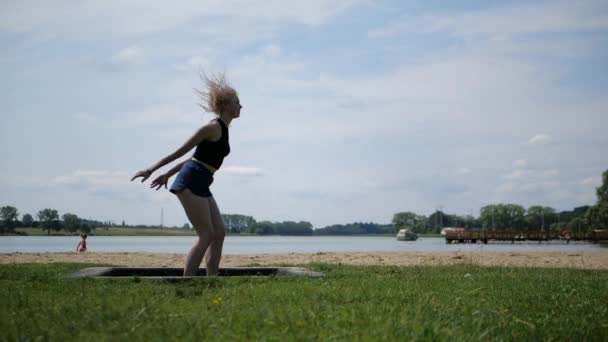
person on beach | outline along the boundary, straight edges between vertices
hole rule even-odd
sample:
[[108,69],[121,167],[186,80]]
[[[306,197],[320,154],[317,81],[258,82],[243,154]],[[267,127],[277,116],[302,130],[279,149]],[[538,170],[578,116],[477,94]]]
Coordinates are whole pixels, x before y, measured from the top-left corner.
[[166,189],[168,181],[175,173],[179,172],[169,190],[177,196],[198,238],[185,259],[184,276],[195,276],[205,254],[207,275],[217,275],[225,236],[225,226],[218,206],[209,188],[214,179],[213,175],[221,166],[224,158],[230,153],[228,126],[232,120],[239,117],[242,108],[237,91],[228,83],[224,74],[220,74],[209,78],[205,74],[202,78],[205,82],[206,89],[194,91],[204,100],[201,106],[206,111],[218,116],[202,126],[179,148],[174,152],[168,155],[149,168],[136,173],[131,180],[141,177],[143,182],[151,176],[153,172],[183,156],[192,149],[196,148],[191,158],[186,159],[152,181],[150,187],[159,189],[164,185]]
[[87,235],[85,234],[81,234],[81,239],[76,249],[77,252],[86,252],[87,249],[86,244]]

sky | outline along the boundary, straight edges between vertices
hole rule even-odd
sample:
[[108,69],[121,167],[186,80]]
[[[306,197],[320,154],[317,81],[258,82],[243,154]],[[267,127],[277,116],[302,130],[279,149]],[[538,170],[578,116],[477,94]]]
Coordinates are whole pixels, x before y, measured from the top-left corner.
[[188,221],[175,196],[166,190],[154,191],[139,182],[129,182],[132,175],[173,152],[213,116],[203,112],[192,89],[203,86],[197,71],[224,72],[238,92],[243,106],[241,117],[230,123],[230,151],[211,188],[222,213],[250,215],[258,220],[311,222],[314,227],[355,222],[389,223],[396,212],[407,211],[428,215],[440,208],[449,214],[478,215],[481,206],[497,203],[550,206],[560,211],[596,203],[595,190],[608,166],[608,7],[607,1],[381,1],[347,0],[266,1],[196,0],[189,1],[3,0],[0,9],[0,205],[13,205],[23,214],[50,208],[88,218],[133,224],[160,224],[162,209],[164,225],[182,225]]

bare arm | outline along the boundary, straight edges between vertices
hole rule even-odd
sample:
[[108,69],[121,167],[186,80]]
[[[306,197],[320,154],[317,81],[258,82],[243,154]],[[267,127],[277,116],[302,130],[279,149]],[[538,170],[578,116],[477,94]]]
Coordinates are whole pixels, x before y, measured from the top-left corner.
[[166,175],[169,179],[171,177],[176,173],[180,171],[183,166],[188,160],[186,160],[176,165],[168,171],[167,170]]
[[188,159],[185,160],[177,164],[172,168],[164,174],[162,174],[152,181],[150,185],[150,188],[156,188],[156,190],[159,190],[163,185],[166,189],[169,180],[173,175],[179,171],[180,171],[183,166],[188,160]]
[[[213,124],[209,124],[202,127],[192,136],[179,148],[174,152],[165,157],[148,169],[151,173],[165,165],[170,163],[186,154],[189,151],[197,145],[204,140],[208,140],[213,136],[215,132],[215,128]],[[178,168],[175,172],[179,171]]]
[[[144,182],[154,171],[167,164],[168,164],[181,157],[197,145],[204,140],[212,140],[216,135],[221,134],[221,129],[217,123],[211,123],[202,127],[197,131],[179,148],[174,152],[165,157],[151,167],[147,169],[138,172],[132,177],[131,181],[139,177],[142,177],[141,182]],[[179,171],[178,168],[175,172]]]

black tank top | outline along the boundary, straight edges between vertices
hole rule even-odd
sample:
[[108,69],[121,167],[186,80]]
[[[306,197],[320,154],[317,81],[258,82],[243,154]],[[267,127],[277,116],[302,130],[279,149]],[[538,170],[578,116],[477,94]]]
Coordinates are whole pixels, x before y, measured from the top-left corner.
[[220,139],[216,142],[208,141],[201,141],[196,148],[193,157],[200,161],[213,166],[216,170],[219,169],[222,164],[223,160],[230,152],[228,128],[221,119],[216,119],[220,124],[222,131]]

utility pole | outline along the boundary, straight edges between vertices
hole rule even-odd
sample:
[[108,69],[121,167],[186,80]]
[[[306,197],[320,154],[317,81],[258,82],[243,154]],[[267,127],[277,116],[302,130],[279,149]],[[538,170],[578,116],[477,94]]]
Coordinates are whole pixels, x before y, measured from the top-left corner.
[[161,208],[160,223],[160,229],[164,228],[163,227],[164,221],[164,214],[162,206]]
[[542,221],[541,230],[543,232],[545,231],[544,226],[545,228],[544,223],[544,209],[542,209],[541,214]]

